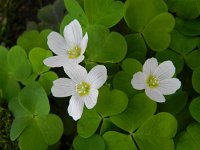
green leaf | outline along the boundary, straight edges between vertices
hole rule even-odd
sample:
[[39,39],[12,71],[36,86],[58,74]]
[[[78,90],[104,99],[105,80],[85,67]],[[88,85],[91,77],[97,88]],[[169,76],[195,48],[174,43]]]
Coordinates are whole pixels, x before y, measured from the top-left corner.
[[56,143],[60,138],[63,132],[63,125],[61,119],[57,116],[53,114],[48,114],[50,115],[40,116],[39,116],[32,120],[27,128],[24,130],[19,139],[19,146],[21,150],[27,150],[43,149],[47,149],[48,145],[51,145]]
[[83,138],[79,136],[76,136],[73,142],[74,149],[77,150],[105,150],[105,145],[104,141],[101,136],[97,135],[94,135],[88,138]]
[[164,103],[160,103],[158,106],[158,111],[163,112],[168,112],[174,115],[175,115],[179,113],[183,110],[187,103],[188,98],[188,94],[187,93],[182,91],[179,91],[174,94],[167,96],[166,97],[166,102]]
[[35,82],[31,82],[24,88],[23,89],[19,94],[19,98],[21,105],[31,112],[33,115],[34,116],[41,115],[45,115],[49,113],[50,109],[48,98],[44,90],[39,83]]
[[30,122],[32,118],[32,114],[25,108],[19,103],[19,101],[18,97],[16,97],[12,99],[9,103],[9,111],[10,109],[15,117],[11,126],[10,135],[11,140],[13,141],[17,139],[23,131],[28,125]]
[[200,77],[199,79],[200,75],[200,67],[196,68],[193,72],[192,77],[192,83],[193,87],[196,92],[200,93],[200,85],[199,87],[200,83]]
[[199,60],[200,54],[200,49],[196,50],[195,50],[186,55],[185,56],[185,61],[189,68],[191,68],[193,70],[198,67],[200,66],[200,58]]
[[153,116],[146,121],[136,132],[134,135],[136,142],[141,150],[150,150],[148,149],[157,150],[161,150],[159,149],[168,150],[173,150],[174,148],[174,143],[172,139],[175,136],[177,128],[177,122],[176,120],[171,114],[163,112]]
[[63,4],[64,6],[63,0],[57,0],[53,3],[55,4],[50,4],[38,10],[38,12],[37,16],[41,21],[45,22],[48,26],[49,27],[54,29],[58,29],[61,21],[64,15],[64,8]]
[[5,47],[1,46],[0,47],[0,70],[7,71],[8,69],[7,64],[8,66],[7,62],[7,59],[8,51]]
[[159,62],[168,61],[166,60],[171,60],[173,63],[176,69],[176,74],[180,73],[182,70],[184,66],[184,58],[182,56],[175,52],[169,49],[159,52],[156,53],[156,58],[157,58]]
[[100,135],[101,135],[108,131],[112,131],[113,129],[118,128],[111,122],[110,118],[104,118],[103,117],[101,126],[100,131]]
[[138,90],[136,90],[132,87],[131,82],[131,81],[133,77],[133,75],[131,75],[123,71],[119,71],[114,77],[113,82],[113,87],[116,89],[120,90],[124,92],[130,97],[131,97],[135,94],[138,93]]
[[104,86],[99,90],[99,94],[97,104],[95,107],[95,108],[99,114],[101,114],[102,117],[112,116],[120,113],[126,109],[128,102],[128,98],[125,93],[119,90],[115,89],[111,91],[110,92],[109,88]]
[[18,82],[12,78],[8,78],[7,81],[6,85],[2,88],[3,93],[3,97],[8,101],[10,101],[13,97],[17,96],[20,91],[20,86]]
[[179,16],[182,18],[187,19],[193,19],[198,17],[200,13],[200,1],[198,0],[165,0],[165,1],[168,6],[170,10],[170,11],[174,12]]
[[144,40],[141,34],[137,33],[133,34],[130,34],[125,36],[128,48],[127,55],[128,58],[134,58],[138,60],[142,63],[144,63],[144,62],[146,58],[147,48]]
[[116,32],[113,32],[109,33],[107,28],[100,26],[92,26],[86,31],[88,31],[88,35],[90,38],[89,42],[88,40],[88,45],[87,49],[86,54],[89,58],[88,58],[90,61],[106,63],[116,63],[121,61],[125,56],[127,51],[127,47],[125,39],[122,35]]
[[123,112],[122,113],[111,117],[111,121],[117,126],[124,130],[128,131],[130,134],[143,124],[144,120],[145,121],[155,113],[156,109],[156,103],[148,98],[145,94],[141,93],[143,94],[138,94],[133,97],[133,98],[129,100],[129,103],[127,109]]
[[100,122],[101,122],[101,118],[95,110],[96,109],[87,110],[89,109],[84,108],[84,110],[83,114],[81,118],[78,122],[77,126],[77,130],[78,134],[82,137],[87,138],[93,135],[96,131],[99,126]]
[[106,150],[137,150],[137,149],[130,135],[126,135],[115,131],[110,131],[106,132],[103,136],[103,137],[106,143]]
[[171,35],[173,35],[170,37],[172,37],[170,45],[170,48],[175,51],[181,54],[186,54],[193,50],[196,46],[197,47],[198,42],[198,38],[196,37],[192,37],[186,36],[182,34],[175,30],[174,30]]
[[[148,22],[153,18],[159,14],[165,12],[167,12],[167,7],[163,0],[127,0],[125,4],[124,11],[124,17],[126,22],[129,27],[130,28],[135,31],[140,32],[141,32]],[[146,11],[141,11],[141,10],[145,10]]]
[[142,71],[142,67],[143,67],[141,63],[135,59],[128,58],[126,59],[122,62],[122,68],[125,72],[130,74],[131,76],[137,72],[140,71]]
[[103,25],[108,28],[112,27],[113,26],[119,22],[122,19],[123,15],[123,3],[119,1],[109,0],[89,0],[85,0],[84,2],[84,6],[86,14],[88,18],[90,24],[98,24]]
[[82,8],[76,0],[64,0],[65,6],[68,12],[68,16],[67,14],[63,19],[62,24],[61,22],[60,32],[63,33],[64,29],[65,26],[70,23],[73,19],[77,19],[79,21],[83,28],[85,28],[87,26],[88,22],[87,15],[86,17],[85,13]]
[[49,70],[50,68],[45,65],[44,65],[43,61],[44,59],[53,55],[51,51],[48,51],[42,48],[33,48],[29,53],[29,59],[31,63],[32,67],[34,73],[39,74],[40,74]]
[[8,53],[8,63],[9,69],[13,77],[18,81],[22,81],[26,79],[31,73],[31,66],[29,60],[28,61],[27,56],[25,51],[22,47],[18,46],[15,46],[13,47],[12,47]]
[[57,79],[58,77],[56,73],[52,71],[47,71],[49,72],[46,72],[40,75],[40,77],[38,81],[43,87],[45,90],[48,96],[51,92],[51,88],[53,84],[53,81]]
[[189,107],[190,112],[192,116],[196,121],[200,122],[200,108],[199,110],[200,106],[200,97],[198,97],[193,100],[192,101]]
[[200,35],[200,30],[199,25],[200,27],[200,19],[190,20],[182,20],[182,19],[177,17],[176,20],[176,29],[181,33],[187,36],[196,36]]
[[48,49],[47,40],[47,38],[48,34],[52,31],[50,30],[43,30],[43,31],[39,33],[39,32],[35,30],[30,30],[32,31],[26,31],[20,36],[19,37],[17,41],[17,45],[21,46],[26,50],[27,54],[28,54],[30,50],[36,47],[40,47],[46,49]]
[[[171,37],[170,32],[173,30],[175,23],[174,17],[169,13],[161,13],[152,19],[146,26],[142,32],[143,35],[145,40],[150,48],[155,51],[160,51],[165,50],[169,46],[171,39]],[[162,33],[162,34],[159,33],[163,32]]]
[[187,128],[185,133],[184,131],[181,135],[180,134],[176,140],[176,150],[199,150],[200,148],[199,139],[200,141],[200,124],[198,123],[192,123],[194,124],[190,124]]

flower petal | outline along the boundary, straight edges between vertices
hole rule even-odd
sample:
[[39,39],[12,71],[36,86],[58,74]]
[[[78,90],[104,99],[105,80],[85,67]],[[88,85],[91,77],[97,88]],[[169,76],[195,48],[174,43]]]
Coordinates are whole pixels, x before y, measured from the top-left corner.
[[175,74],[175,68],[172,62],[170,61],[166,61],[162,63],[157,67],[157,68],[154,73],[155,76],[159,78],[159,80],[161,80],[165,79],[170,78]]
[[66,39],[68,46],[69,44],[69,47],[73,48],[75,46],[80,45],[82,38],[82,29],[80,23],[79,24],[78,20],[74,19],[76,20],[74,20],[68,25],[64,28],[64,33],[65,41]]
[[60,56],[54,56],[46,58],[43,62],[44,64],[50,67],[59,67],[67,65],[69,62],[68,63],[69,60],[67,56],[66,54],[66,56],[64,55]]
[[175,93],[180,87],[181,85],[181,81],[180,83],[179,79],[175,78],[170,78],[168,79],[167,79],[160,81],[158,89],[163,95],[167,95]]
[[97,101],[98,94],[98,90],[94,89],[91,89],[90,92],[90,94],[86,96],[85,97],[85,101],[84,99],[85,104],[88,109],[91,109],[96,105]]
[[76,87],[75,81],[74,83],[71,79],[65,78],[60,78],[56,80],[53,83],[53,85],[51,89],[53,96],[58,97],[67,97],[74,94],[75,92],[75,85]]
[[91,87],[97,89],[99,88],[106,82],[107,78],[107,70],[105,66],[101,65],[96,65],[98,66],[93,67],[88,74],[87,79],[87,80],[91,85]]
[[143,72],[148,75],[151,74],[153,74],[156,69],[158,66],[158,64],[157,59],[153,58],[149,58],[151,59],[147,59],[144,64],[143,67]]
[[72,96],[69,102],[68,111],[69,115],[72,116],[75,121],[81,118],[83,111],[84,104],[84,100],[76,94]]
[[87,70],[83,67],[79,65],[75,65],[73,66],[64,66],[64,70],[65,72],[74,82],[79,83],[86,80],[87,74]]
[[81,46],[81,54],[84,54],[85,51],[87,46],[88,40],[88,34],[86,33],[81,41],[80,48]]
[[146,83],[145,78],[146,78],[144,74],[145,73],[139,72],[135,73],[133,76],[133,80],[132,78],[131,83],[133,87],[134,88],[140,90],[144,89],[146,87]]
[[159,102],[160,103],[165,102],[165,97],[160,93],[161,92],[156,89],[146,88],[145,91],[146,95],[151,99],[154,101]]
[[48,37],[47,43],[50,49],[57,55],[66,55],[67,53],[67,51],[68,47],[66,42],[64,38],[65,37],[62,37],[59,33],[55,32],[51,32],[48,36],[47,39]]

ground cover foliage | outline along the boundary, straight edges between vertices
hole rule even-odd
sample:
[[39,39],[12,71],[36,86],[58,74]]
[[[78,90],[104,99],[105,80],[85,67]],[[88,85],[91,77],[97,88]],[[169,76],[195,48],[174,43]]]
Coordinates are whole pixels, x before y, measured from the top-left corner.
[[[125,0],[121,1],[113,0],[56,0],[55,2],[45,6],[38,10],[37,15],[38,21],[27,22],[27,30],[22,33],[17,39],[14,46],[10,41],[9,36],[4,36],[8,39],[1,38],[0,55],[0,115],[1,119],[0,128],[0,149],[43,150],[47,149],[51,150],[64,149],[89,150],[199,150],[200,146],[199,142],[200,138],[200,88],[200,42],[199,38],[200,32],[200,22],[199,18],[200,12],[200,0]],[[105,65],[108,71],[108,78],[104,86],[99,89],[99,94],[96,106],[92,110],[85,107],[81,119],[76,122],[67,114],[67,107],[69,102],[69,98],[56,98],[52,96],[51,89],[54,80],[66,76],[62,68],[51,68],[46,66],[42,61],[47,58],[54,55],[50,50],[47,44],[47,37],[52,31],[56,31],[63,35],[64,27],[70,23],[73,19],[77,19],[81,25],[84,33],[88,32],[88,43],[85,54],[85,58],[81,64],[85,67],[88,71],[96,65]],[[157,103],[146,96],[145,92],[134,89],[130,83],[134,73],[141,71],[145,60],[154,56],[161,63],[167,60],[171,60],[176,68],[175,78],[179,78],[182,84],[180,89],[176,93],[166,96],[166,103]],[[0,34],[5,35],[5,26],[2,24]]]

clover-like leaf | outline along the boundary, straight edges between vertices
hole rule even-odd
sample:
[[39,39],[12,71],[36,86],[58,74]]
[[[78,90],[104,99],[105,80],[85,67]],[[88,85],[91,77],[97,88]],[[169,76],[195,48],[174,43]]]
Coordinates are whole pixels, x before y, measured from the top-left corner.
[[42,48],[33,48],[29,53],[29,59],[31,63],[33,72],[39,74],[40,74],[49,70],[50,68],[45,65],[44,65],[43,61],[44,59],[53,55],[51,51],[48,51]]
[[199,139],[200,141],[200,124],[198,123],[192,123],[194,124],[191,124],[187,127],[186,131],[182,132],[176,139],[176,150],[199,150],[200,148]]
[[103,25],[108,28],[109,28],[113,26],[121,20],[123,16],[123,3],[119,1],[109,0],[89,0],[85,0],[84,2],[84,6],[86,14],[88,18],[89,23],[92,24],[98,24]]
[[200,73],[200,66],[196,68],[193,72],[192,79],[192,83],[193,87],[196,92],[200,93],[200,85],[199,87],[200,83],[200,77],[199,79]]
[[200,19],[184,20],[178,17],[174,20],[176,20],[176,30],[177,30],[181,33],[187,36],[196,36],[200,35],[200,28],[199,30],[200,23]]
[[[141,32],[148,22],[153,18],[159,14],[165,12],[167,12],[167,7],[163,0],[127,0],[125,4],[124,16],[125,20],[129,27],[130,28],[135,31],[140,32]],[[141,11],[141,10],[145,10],[146,11]]]
[[53,81],[57,79],[58,77],[56,73],[52,71],[47,71],[49,72],[46,72],[40,75],[38,82],[42,85],[45,90],[48,96],[51,92],[51,88],[53,84]]
[[83,138],[79,136],[75,137],[74,142],[73,140],[73,145],[75,150],[95,150],[93,149],[98,150],[105,150],[105,143],[101,136],[100,136],[96,134],[88,138]]
[[199,111],[200,103],[200,97],[198,97],[194,99],[191,103],[189,109],[192,116],[196,121],[200,122],[200,109]]
[[107,28],[100,26],[91,26],[91,27],[87,29],[90,40],[88,41],[88,45],[86,53],[87,56],[90,61],[106,63],[107,62],[112,63],[116,63],[121,61],[125,56],[127,51],[127,47],[125,39],[122,35],[116,32],[113,32],[109,33]]
[[111,91],[110,91],[108,87],[102,87],[99,91],[98,101],[96,106],[95,107],[95,108],[99,114],[101,114],[102,117],[106,117],[115,115],[120,113],[126,109],[128,102],[128,98],[125,93],[119,90],[115,89]]
[[198,0],[165,0],[165,1],[168,6],[170,10],[171,11],[175,13],[182,18],[187,19],[192,19],[197,18],[200,14],[200,1]]
[[130,98],[128,106],[125,111],[117,115],[111,117],[111,121],[117,126],[131,133],[134,131],[143,124],[143,122],[147,120],[149,118],[155,113],[156,109],[156,103],[148,98],[145,94],[141,93],[136,95],[131,99]]
[[106,143],[106,149],[109,150],[123,150],[121,149],[126,150],[137,150],[137,148],[133,141],[132,142],[132,138],[131,135],[127,135],[114,131],[110,131],[106,132],[103,136],[103,137]]
[[64,0],[65,6],[68,12],[68,14],[64,17],[60,27],[60,32],[63,33],[64,29],[65,26],[70,23],[73,19],[77,19],[79,21],[83,28],[85,28],[87,26],[88,22],[87,15],[86,17],[85,13],[82,8],[76,0]]
[[156,58],[157,58],[159,62],[168,61],[166,60],[171,60],[173,63],[176,69],[176,74],[180,73],[182,70],[184,66],[184,60],[183,56],[182,56],[179,54],[169,49],[166,49],[166,50],[159,52],[156,53]]
[[[147,24],[142,32],[144,38],[148,45],[152,50],[159,51],[165,50],[169,45],[171,40],[171,37],[170,32],[173,30],[175,23],[174,17],[169,13],[161,13],[155,17]],[[163,32],[162,33],[162,34],[159,33]]]
[[113,83],[113,87],[116,89],[120,90],[124,92],[130,97],[131,97],[135,94],[139,92],[138,91],[134,89],[132,85],[131,86],[131,81],[133,77],[133,75],[129,75],[131,74],[124,72],[126,71],[120,71],[114,76]]
[[196,37],[192,37],[186,36],[182,34],[175,30],[174,30],[171,35],[171,39],[170,48],[175,51],[181,54],[186,54],[191,51],[196,47],[197,47],[198,43],[198,38]]
[[26,79],[31,73],[31,65],[28,59],[25,51],[22,47],[18,46],[13,46],[15,47],[12,47],[8,53],[8,66],[11,73],[14,78],[18,81],[22,81]]
[[125,70],[125,72],[131,74],[129,75],[133,76],[133,74],[139,71],[142,71],[142,64],[138,61],[135,59],[128,58],[124,60],[122,64],[122,68],[124,72]]
[[48,49],[47,40],[47,38],[48,34],[52,31],[47,29],[40,32],[40,33],[37,31],[36,30],[26,31],[20,36],[19,37],[17,41],[17,45],[21,46],[26,50],[27,54],[28,54],[30,50],[36,47],[40,47],[46,49]]
[[46,24],[46,29],[47,27],[52,28],[56,30],[58,29],[61,21],[64,15],[64,5],[63,0],[57,0],[53,3],[55,4],[50,4],[38,10],[38,12],[37,16],[42,22]]
[[63,125],[61,119],[57,116],[53,114],[49,114],[50,108],[47,96],[43,88],[36,82],[32,82],[26,86],[19,94],[19,96],[13,99],[9,104],[9,108],[13,113],[15,117],[11,129],[11,140],[15,140],[17,137],[19,140],[19,145],[20,149],[24,150],[31,149],[29,150],[42,149],[46,149],[48,146],[53,144],[57,142],[60,138],[63,132]]
[[136,33],[134,34],[130,34],[125,36],[127,44],[128,49],[127,52],[127,57],[130,58],[134,58],[138,60],[142,63],[144,62],[146,58],[147,48],[144,40],[141,34],[140,33]]
[[19,146],[21,150],[25,150],[30,149],[28,150],[43,149],[47,149],[48,145],[51,145],[56,143],[60,138],[62,134],[63,130],[63,125],[61,119],[57,116],[53,114],[47,114],[49,115],[39,116],[35,118],[36,119],[31,120],[29,125],[25,128],[22,134],[20,135],[19,140]]
[[181,91],[177,91],[177,92],[171,95],[166,96],[166,102],[164,103],[160,103],[158,106],[158,111],[163,112],[168,112],[174,115],[175,115],[179,113],[183,110],[187,103],[188,98],[188,94],[185,92]]
[[199,60],[200,54],[200,49],[196,50],[195,50],[191,52],[186,55],[185,56],[185,61],[189,68],[191,68],[193,70],[198,67],[200,66],[200,58]]
[[134,135],[134,138],[137,144],[141,150],[147,150],[151,149],[154,150],[158,150],[162,149],[165,150],[171,150],[175,148],[174,143],[172,138],[175,136],[177,128],[177,122],[176,120],[171,114],[163,112],[164,113],[158,113],[158,114],[153,116],[146,121],[136,132]]
[[87,138],[93,135],[96,131],[99,126],[100,122],[101,122],[101,118],[95,110],[96,109],[93,109],[89,110],[85,108],[83,114],[81,118],[78,122],[77,127],[78,134],[82,137]]

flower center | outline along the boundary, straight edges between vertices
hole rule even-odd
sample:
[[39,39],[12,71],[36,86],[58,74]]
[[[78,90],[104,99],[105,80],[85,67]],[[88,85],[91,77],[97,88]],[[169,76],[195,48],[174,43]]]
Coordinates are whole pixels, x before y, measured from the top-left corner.
[[147,84],[148,84],[150,88],[155,88],[159,85],[159,81],[157,77],[152,75],[150,75],[147,79]]
[[75,46],[75,47],[67,52],[68,53],[68,57],[71,59],[73,59],[79,57],[81,53],[81,48],[79,46]]
[[83,81],[81,83],[76,85],[76,92],[81,96],[85,96],[89,94],[90,90],[90,84],[87,83]]

